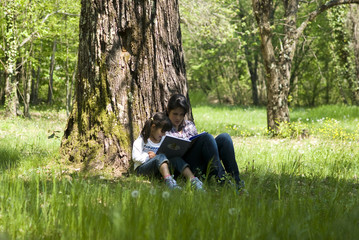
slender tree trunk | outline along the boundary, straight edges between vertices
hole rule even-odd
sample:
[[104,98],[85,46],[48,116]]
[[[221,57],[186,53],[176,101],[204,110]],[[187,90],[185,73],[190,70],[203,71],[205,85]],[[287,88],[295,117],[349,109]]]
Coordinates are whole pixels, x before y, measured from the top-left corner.
[[53,100],[53,78],[55,63],[55,56],[57,45],[57,41],[55,37],[53,44],[53,48],[52,53],[50,66],[49,79],[48,96],[47,103],[51,105]]
[[18,45],[16,37],[16,22],[14,13],[15,3],[9,0],[5,6],[7,14],[6,17],[6,29],[5,33],[6,43],[5,55],[6,61],[6,69],[5,92],[5,114],[8,116],[17,116],[18,108],[18,103],[17,105],[18,100],[17,89],[18,82],[16,76],[17,72],[16,71],[16,67],[17,51]]
[[41,70],[40,66],[38,66],[36,72],[35,77],[36,75],[36,78],[32,86],[33,86],[33,93],[31,98],[32,100],[32,104],[36,104],[35,105],[39,103],[39,92],[40,80],[40,76]]
[[166,1],[164,0],[146,1],[120,0],[82,0],[82,6],[80,22],[80,38],[78,64],[78,74],[76,83],[75,102],[62,141],[61,152],[66,159],[77,162],[84,162],[84,170],[101,169],[108,166],[117,173],[121,173],[127,170],[130,164],[132,143],[139,133],[145,120],[157,111],[164,111],[168,100],[172,93],[179,92],[187,95],[187,86],[181,40],[178,4],[177,0]]
[[67,101],[67,107],[69,111],[69,113],[71,113],[73,104],[73,98],[72,96],[73,88],[76,78],[77,69],[77,65],[75,65],[75,68],[72,75],[70,84],[68,93],[66,101]]
[[[70,92],[70,81],[68,65],[69,63],[69,59],[67,55],[66,56],[65,71],[66,71],[65,75],[66,83],[66,113],[68,117],[70,114],[70,101],[71,97]],[[66,51],[68,54],[69,47],[68,49],[68,45],[66,45]]]
[[4,82],[5,77],[3,76],[5,76],[5,72],[0,72],[0,104],[3,104],[5,91],[5,80]]
[[[42,58],[38,57],[37,62],[38,66],[36,70],[36,73],[34,74],[36,81],[34,80],[31,86],[32,86],[31,103],[35,105],[39,103],[39,92],[40,80],[41,66],[40,68],[41,63],[41,59]],[[42,43],[41,41],[40,54],[42,51]]]
[[66,88],[66,112],[68,117],[70,115],[71,107],[71,92],[70,90],[71,86],[69,74],[69,61],[68,57],[69,49],[69,45],[67,35],[67,16],[65,16],[65,30],[66,48],[66,55],[65,70]]
[[[251,83],[252,89],[252,100],[254,105],[257,106],[259,105],[258,90],[258,85],[257,87],[258,79],[258,55],[254,53],[253,59],[251,59],[248,57],[246,58],[247,64],[250,74]],[[246,56],[250,56],[250,54],[247,46],[245,46],[245,48]]]
[[26,66],[26,72],[24,84],[23,83],[24,89],[24,116],[27,118],[31,118],[30,111],[30,104],[31,94],[32,74],[32,70],[31,72],[32,67],[31,60],[28,65],[27,63]]
[[350,18],[352,23],[353,45],[355,61],[355,71],[356,77],[353,83],[353,91],[352,89],[353,95],[353,103],[358,106],[359,104],[359,7],[355,5],[352,5],[350,11]]

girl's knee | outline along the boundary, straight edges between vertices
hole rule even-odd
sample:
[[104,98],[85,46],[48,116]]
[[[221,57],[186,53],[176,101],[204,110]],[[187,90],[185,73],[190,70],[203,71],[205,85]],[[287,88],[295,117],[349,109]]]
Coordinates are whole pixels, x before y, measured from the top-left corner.
[[217,145],[216,144],[215,138],[211,135],[212,134],[207,133],[203,135],[202,141],[206,143],[207,144]]
[[168,161],[167,157],[163,154],[159,154],[158,156],[157,154],[155,158],[157,166],[160,166],[164,163],[168,163]]
[[217,142],[219,139],[219,141],[223,141],[228,143],[232,143],[232,141],[231,136],[227,133],[223,133],[219,134],[216,138]]

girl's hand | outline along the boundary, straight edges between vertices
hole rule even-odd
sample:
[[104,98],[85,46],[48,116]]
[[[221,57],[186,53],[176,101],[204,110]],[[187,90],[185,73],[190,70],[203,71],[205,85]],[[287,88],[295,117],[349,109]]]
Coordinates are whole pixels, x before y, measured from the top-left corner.
[[156,156],[156,154],[154,152],[150,151],[148,153],[150,159]]

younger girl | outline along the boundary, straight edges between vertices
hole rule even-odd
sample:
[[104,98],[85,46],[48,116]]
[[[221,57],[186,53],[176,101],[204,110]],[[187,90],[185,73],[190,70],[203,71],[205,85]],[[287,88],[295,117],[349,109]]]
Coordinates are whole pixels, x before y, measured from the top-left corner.
[[183,174],[186,178],[190,180],[192,186],[199,190],[203,190],[202,183],[191,171],[188,164],[180,157],[176,157],[169,159],[163,154],[156,155],[156,153],[161,144],[166,132],[172,128],[171,122],[165,113],[155,113],[154,116],[146,121],[139,137],[135,141],[133,145],[132,156],[134,163],[134,167],[137,174],[152,176],[161,175],[165,181],[166,185],[171,189],[180,189],[175,179],[170,175],[170,167],[171,167]]

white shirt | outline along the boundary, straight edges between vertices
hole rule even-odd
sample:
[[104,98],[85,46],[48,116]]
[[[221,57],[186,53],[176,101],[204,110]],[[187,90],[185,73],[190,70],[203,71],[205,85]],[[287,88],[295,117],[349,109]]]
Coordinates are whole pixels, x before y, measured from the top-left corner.
[[140,135],[135,141],[133,145],[132,154],[132,159],[134,162],[134,169],[135,169],[142,164],[146,162],[149,158],[148,152],[152,151],[152,152],[156,153],[165,137],[162,137],[161,141],[159,143],[155,143],[153,142],[149,139],[148,138],[147,143],[144,143],[144,139]]

